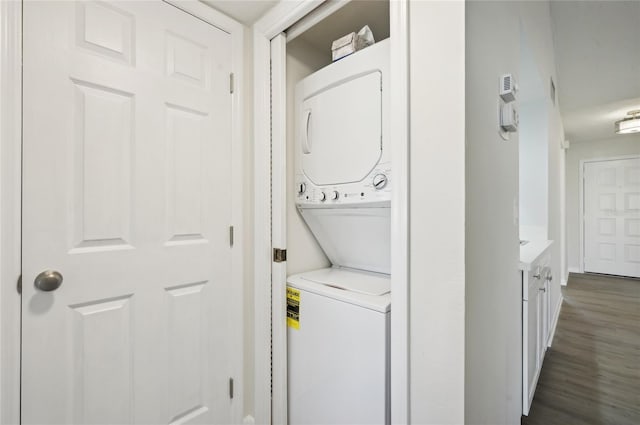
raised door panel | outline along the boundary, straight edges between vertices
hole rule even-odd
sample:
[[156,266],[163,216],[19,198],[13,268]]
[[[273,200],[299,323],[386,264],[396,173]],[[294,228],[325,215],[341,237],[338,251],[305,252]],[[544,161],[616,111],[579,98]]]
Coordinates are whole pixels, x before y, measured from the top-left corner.
[[76,44],[92,53],[128,64],[134,65],[135,45],[135,17],[130,13],[114,5],[104,2],[77,2],[76,19]]
[[73,158],[73,175],[70,180],[74,183],[73,234],[73,244],[74,252],[83,252],[107,249],[130,248],[132,242],[130,238],[131,218],[131,161],[134,139],[134,95],[88,82],[74,80],[74,130],[72,154]]
[[71,362],[74,366],[73,377],[73,395],[70,401],[74,422],[78,424],[123,423],[131,423],[133,419],[134,382],[132,373],[134,352],[133,348],[131,296],[117,298],[70,306],[72,342]]
[[203,202],[205,186],[203,171],[203,148],[207,113],[173,105],[166,105],[167,167],[167,204],[168,244],[183,243],[207,242],[204,233],[204,219]]
[[207,289],[207,282],[199,282],[190,284],[167,288],[168,306],[168,330],[169,414],[169,423],[183,423],[197,418],[207,413],[210,407],[205,393],[207,387],[206,378],[206,336],[205,332],[206,320],[206,298],[202,295]]

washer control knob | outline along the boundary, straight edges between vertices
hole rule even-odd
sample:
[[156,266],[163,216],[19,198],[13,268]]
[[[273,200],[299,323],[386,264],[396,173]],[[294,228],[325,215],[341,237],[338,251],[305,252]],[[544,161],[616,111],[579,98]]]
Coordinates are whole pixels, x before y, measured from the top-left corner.
[[334,190],[332,193],[331,199],[334,200],[338,200],[339,198],[339,192]]
[[320,201],[322,202],[326,201],[327,197],[325,193],[323,192],[321,192],[320,197]]
[[376,190],[378,190],[382,189],[387,185],[388,179],[386,175],[384,174],[378,174],[373,177],[373,185]]
[[306,190],[306,184],[304,182],[300,182],[298,186],[298,193],[300,194],[304,194]]

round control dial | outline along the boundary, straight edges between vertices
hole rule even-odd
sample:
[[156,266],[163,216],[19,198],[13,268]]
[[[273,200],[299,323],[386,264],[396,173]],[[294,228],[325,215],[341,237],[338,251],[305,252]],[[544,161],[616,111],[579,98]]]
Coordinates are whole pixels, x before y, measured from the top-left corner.
[[322,202],[326,201],[327,197],[325,193],[323,192],[321,192],[320,197],[320,201],[322,201]]
[[300,182],[298,186],[298,193],[300,194],[304,194],[306,190],[306,184],[304,182]]
[[386,186],[388,182],[388,177],[384,174],[378,174],[373,177],[373,181],[372,182],[375,189],[378,190],[382,189]]
[[339,198],[339,192],[337,191],[333,191],[331,195],[331,199],[334,200],[338,200]]

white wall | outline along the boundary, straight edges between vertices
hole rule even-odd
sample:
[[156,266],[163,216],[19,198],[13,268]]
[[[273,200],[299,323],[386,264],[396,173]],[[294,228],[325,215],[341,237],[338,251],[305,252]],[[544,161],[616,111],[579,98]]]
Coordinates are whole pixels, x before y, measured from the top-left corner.
[[330,266],[330,263],[296,208],[293,194],[295,189],[295,98],[295,86],[301,79],[328,64],[326,52],[320,52],[300,39],[297,39],[287,45],[286,73],[287,95],[287,200],[287,275],[294,274]]
[[519,424],[521,360],[521,341],[520,332],[521,298],[518,267],[519,257],[519,233],[518,224],[514,216],[517,212],[519,179],[518,134],[512,134],[509,141],[502,140],[498,133],[497,112],[499,75],[511,72],[519,82],[520,36],[518,4],[508,2],[467,2],[466,124],[467,128],[466,171],[466,331],[465,422],[476,424]]
[[588,159],[613,157],[631,155],[640,155],[640,135],[617,135],[613,134],[611,139],[592,141],[586,141],[578,143],[572,142],[566,153],[566,206],[567,228],[568,268],[575,273],[580,270],[580,237],[579,218],[580,210],[579,206],[580,178],[580,161]]
[[410,84],[410,211],[410,274],[410,415],[412,424],[463,424],[465,415],[464,396],[464,337],[465,269],[464,265],[465,155],[464,137],[465,127],[465,56],[465,2],[432,1],[428,2],[411,2],[409,6]]
[[[566,275],[562,259],[565,255],[563,248],[565,218],[563,214],[564,202],[562,195],[564,183],[563,161],[564,152],[561,147],[561,143],[564,139],[564,130],[560,113],[561,105],[557,100],[555,106],[547,94],[548,126],[548,230],[547,238],[554,241],[551,251],[551,263],[554,279],[551,286],[550,307],[555,315],[561,299],[560,283],[561,277]],[[558,80],[555,62],[555,55],[549,1],[527,1],[516,3],[520,8],[520,17],[523,30],[526,34],[537,65],[543,88],[548,94],[550,85],[550,78],[554,80],[556,87],[560,86],[563,82]]]
[[548,112],[547,108],[548,98],[548,92],[542,82],[536,59],[529,43],[525,30],[521,25],[520,41],[519,88],[517,105],[520,113],[519,140],[519,208],[520,240],[547,240],[548,220]]
[[548,219],[548,191],[549,187],[548,172],[548,115],[546,98],[535,101],[520,103],[519,151],[519,206],[520,238],[526,240],[547,239]]
[[560,303],[562,303],[561,282],[566,280],[566,232],[565,228],[566,218],[564,211],[564,195],[565,175],[564,171],[565,151],[561,146],[564,136],[564,130],[558,108],[553,108],[549,103],[549,158],[548,162],[549,182],[548,203],[549,207],[548,232],[548,239],[555,241],[551,248],[551,266],[553,279],[550,284],[550,296],[549,300],[552,320],[559,314]]
[[[497,84],[500,74],[512,72],[518,82],[521,61],[520,32],[525,32],[543,87],[548,87],[549,78],[555,75],[554,55],[549,6],[549,2],[467,2],[467,77],[466,222],[466,336],[465,419],[468,424],[520,424],[521,405],[521,291],[519,270],[518,219],[514,217],[519,198],[519,136],[513,134],[510,141],[503,141],[498,135],[496,111],[498,99]],[[558,188],[562,186],[560,141],[563,133],[558,109],[548,100],[548,124],[548,237],[556,240],[552,252],[552,266],[557,277],[561,261],[560,243],[562,222]],[[552,288],[552,309],[561,297],[557,278]]]

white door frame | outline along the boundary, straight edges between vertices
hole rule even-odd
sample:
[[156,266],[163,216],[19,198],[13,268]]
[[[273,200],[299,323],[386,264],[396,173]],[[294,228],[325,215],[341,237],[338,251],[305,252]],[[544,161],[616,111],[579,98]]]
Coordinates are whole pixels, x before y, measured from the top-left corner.
[[[17,280],[21,273],[21,234],[22,118],[22,1],[0,1],[0,66],[0,159],[0,395],[0,424],[20,423],[20,344],[21,298],[16,289]],[[244,119],[243,115],[244,89],[243,85],[244,65],[243,25],[197,0],[162,0],[230,34],[232,46],[232,69],[235,85],[232,101],[232,169],[231,181],[233,186],[232,215],[234,221],[235,241],[232,254],[233,292],[232,297],[241,303],[233,317],[233,322],[244,330],[243,300],[244,295],[243,234],[243,185]],[[243,385],[243,342],[242,331],[235,336],[234,346],[239,348],[238,355],[231,359],[237,390],[237,402],[233,408],[232,415],[236,423],[240,423],[244,408]]]
[[17,280],[21,273],[21,191],[22,81],[22,3],[15,1],[1,1],[0,7],[0,57],[0,144],[0,315],[0,424],[19,423],[20,415],[20,341],[21,299],[16,289]]
[[585,167],[587,163],[612,161],[630,159],[640,158],[640,155],[622,155],[624,156],[603,157],[586,159],[580,160],[579,173],[579,239],[580,237],[579,244],[580,249],[579,256],[579,270],[580,274],[585,272],[584,260],[585,256],[585,238],[584,223],[585,207],[584,203],[585,183]]
[[[272,280],[275,275],[272,259],[272,248],[285,248],[286,234],[285,217],[272,217],[272,196],[276,195],[276,190],[272,190],[272,167],[274,183],[283,184],[281,177],[286,166],[281,150],[283,140],[277,140],[272,161],[271,118],[275,116],[273,134],[281,134],[282,119],[285,115],[284,93],[285,85],[281,84],[280,93],[275,93],[271,105],[271,61],[277,62],[278,78],[283,78],[282,64],[286,57],[272,58],[271,40],[299,21],[323,3],[329,8],[336,8],[336,1],[302,1],[298,0],[279,3],[253,26],[254,71],[254,193],[255,341],[255,420],[257,424],[286,423],[286,337],[285,308],[275,308],[277,301],[272,304],[272,299],[282,297],[280,304],[284,303],[285,279],[278,275],[278,280]],[[392,304],[391,327],[391,408],[392,424],[409,424],[409,337],[408,229],[408,84],[408,0],[390,1],[391,69],[391,134],[395,134],[392,149],[394,179],[393,186],[391,229]],[[273,199],[274,205],[283,203],[285,199]],[[284,53],[286,48],[278,48],[279,53]],[[271,338],[272,322],[274,338]]]

